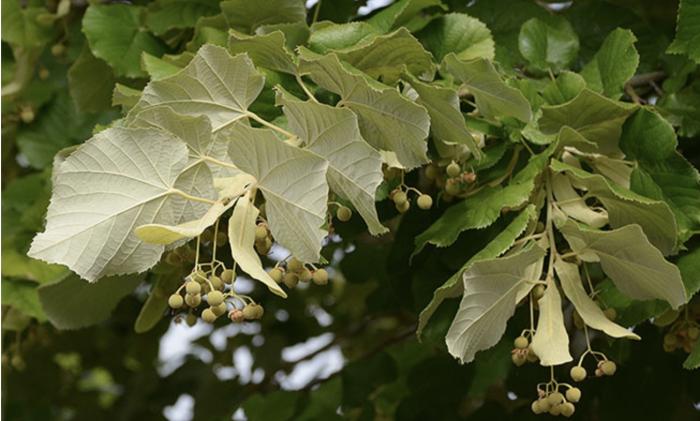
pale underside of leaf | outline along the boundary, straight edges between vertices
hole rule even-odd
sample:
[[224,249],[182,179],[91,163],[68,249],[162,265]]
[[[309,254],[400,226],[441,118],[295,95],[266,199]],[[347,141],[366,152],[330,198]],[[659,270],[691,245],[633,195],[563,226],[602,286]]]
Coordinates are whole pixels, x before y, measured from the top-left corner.
[[257,129],[238,124],[231,127],[227,131],[230,140],[229,153],[234,164],[242,171],[255,177],[257,181],[256,186],[262,193],[266,201],[266,214],[273,237],[299,259],[308,262],[317,262],[320,258],[321,243],[327,232],[321,228],[325,221],[327,211],[328,189],[326,178],[328,162],[319,156],[283,142],[270,129]]
[[302,54],[300,65],[300,72],[307,74],[320,86],[341,96],[340,104],[357,113],[360,130],[364,139],[377,149],[394,152],[404,168],[411,169],[428,162],[426,141],[429,131],[430,121],[428,113],[424,107],[413,102],[395,90],[370,79],[355,69],[341,63],[335,53],[320,57],[307,52]]
[[144,244],[133,233],[134,227],[149,223],[173,224],[185,203],[184,199],[171,196],[178,184],[178,179],[187,164],[187,149],[184,143],[169,134],[154,129],[130,129],[114,128],[100,132],[65,159],[54,171],[54,191],[48,212],[46,230],[35,237],[28,255],[50,262],[64,264],[82,277],[92,282],[103,276],[146,271],[158,261],[163,250],[163,246]]
[[608,220],[607,213],[604,209],[594,210],[587,205],[584,200],[574,189],[569,178],[561,174],[554,174],[552,177],[552,190],[557,202],[559,208],[570,217],[579,221],[587,224],[594,228],[600,228],[608,224]]
[[255,279],[263,283],[274,293],[284,298],[288,297],[280,287],[269,275],[262,266],[261,260],[254,249],[256,222],[257,217],[259,213],[258,209],[251,203],[249,195],[245,195],[237,200],[236,200],[234,209],[228,225],[228,235],[233,259],[242,270]]
[[284,112],[289,122],[290,130],[304,142],[305,149],[315,153],[329,162],[327,176],[329,185],[332,190],[343,198],[350,201],[364,219],[371,233],[375,236],[389,231],[379,222],[375,206],[375,191],[383,180],[382,163],[379,153],[366,143],[360,134],[357,118],[350,110],[332,107],[322,104],[301,101],[279,90],[278,103],[284,105]]
[[462,281],[462,276],[464,272],[470,268],[473,263],[479,260],[495,258],[504,253],[510,248],[516,240],[526,229],[530,221],[534,219],[536,214],[534,205],[529,205],[497,236],[483,249],[471,258],[453,275],[441,286],[436,289],[430,302],[421,312],[419,316],[419,320],[416,332],[417,336],[420,340],[422,332],[429,320],[440,305],[445,299],[457,297],[463,293],[464,285]]
[[584,188],[592,195],[602,202],[607,211],[610,225],[615,228],[624,226],[631,223],[635,223],[640,225],[651,242],[666,255],[673,253],[677,247],[677,224],[671,208],[664,202],[647,198],[610,182],[602,175],[589,173],[583,170],[556,160],[552,160],[551,167],[554,171],[566,174],[577,187]]
[[141,98],[128,118],[132,118],[137,113],[156,106],[168,106],[178,113],[193,116],[203,115],[209,118],[215,132],[225,127],[249,116],[248,108],[258,96],[264,85],[264,77],[258,73],[249,57],[245,53],[233,57],[223,48],[213,45],[204,45],[186,67],[173,76],[149,83],[144,90]]
[[651,244],[639,225],[632,224],[611,231],[598,231],[577,226],[572,220],[559,228],[573,250],[585,261],[600,261],[603,270],[623,294],[637,300],[660,299],[667,301],[674,309],[687,302],[686,291],[677,267],[664,259],[660,251]]
[[462,144],[467,146],[472,154],[479,160],[482,154],[476,141],[467,128],[465,120],[459,108],[459,100],[456,90],[442,87],[425,83],[410,75],[406,75],[406,77],[413,88],[417,93],[419,97],[417,102],[422,105],[427,109],[431,119],[431,131],[435,137],[448,145]]
[[468,61],[460,61],[455,54],[451,53],[445,57],[443,62],[447,71],[453,75],[467,87],[474,96],[479,112],[488,118],[513,117],[527,123],[532,119],[532,111],[529,103],[520,91],[507,85],[501,78],[491,62],[480,58]]
[[618,338],[641,339],[638,335],[611,321],[606,317],[602,309],[590,297],[583,287],[578,265],[567,262],[561,259],[556,259],[554,266],[555,270],[564,292],[566,296],[574,306],[576,310],[586,324],[592,328],[602,331],[611,337]]
[[494,346],[505,332],[506,324],[515,311],[517,293],[522,284],[530,280],[524,278],[526,268],[544,256],[544,251],[536,245],[528,249],[511,256],[476,262],[464,274],[464,295],[459,308],[446,337],[446,341],[449,352],[463,363],[471,362],[477,352]]

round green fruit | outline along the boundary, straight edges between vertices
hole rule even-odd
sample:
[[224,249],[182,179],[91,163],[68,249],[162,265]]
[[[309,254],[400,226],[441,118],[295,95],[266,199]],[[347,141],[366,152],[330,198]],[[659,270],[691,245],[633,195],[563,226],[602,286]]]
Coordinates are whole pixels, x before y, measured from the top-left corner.
[[456,177],[461,174],[462,169],[461,169],[460,165],[453,161],[446,167],[446,172],[449,177]]
[[425,194],[421,194],[418,198],[417,200],[417,204],[419,208],[423,210],[427,210],[431,208],[433,203],[432,197],[429,195]]
[[346,222],[350,220],[352,216],[352,210],[344,206],[340,206],[336,212],[336,216],[338,220],[342,222]]
[[325,285],[328,283],[329,275],[328,277],[328,272],[324,269],[317,269],[319,270],[314,271],[312,278],[313,282],[317,285]]
[[169,297],[168,302],[168,304],[170,308],[174,309],[178,309],[182,307],[184,305],[184,301],[183,297],[179,294],[173,294]]
[[587,376],[587,373],[585,368],[580,366],[573,366],[570,371],[570,375],[573,380],[577,382],[583,381]]

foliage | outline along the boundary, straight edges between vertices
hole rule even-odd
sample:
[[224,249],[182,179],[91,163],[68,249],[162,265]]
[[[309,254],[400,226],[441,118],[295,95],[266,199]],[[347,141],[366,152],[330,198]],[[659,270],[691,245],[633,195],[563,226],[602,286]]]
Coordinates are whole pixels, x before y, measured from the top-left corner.
[[[681,0],[677,8],[648,1],[578,0],[566,5],[529,1],[400,0],[368,12],[360,0],[318,1],[308,9],[302,0],[103,2],[13,0],[2,2],[3,203],[2,274],[4,414],[16,419],[157,418],[183,394],[194,397],[194,419],[360,419],[523,419],[542,412],[606,420],[632,416],[689,420],[700,395],[696,368],[700,366],[700,278],[698,236],[700,229],[700,125],[700,6],[695,0]],[[340,356],[343,367],[316,373],[296,385],[311,363]],[[182,362],[163,361],[173,337],[187,343]],[[571,385],[583,366],[594,380]]]

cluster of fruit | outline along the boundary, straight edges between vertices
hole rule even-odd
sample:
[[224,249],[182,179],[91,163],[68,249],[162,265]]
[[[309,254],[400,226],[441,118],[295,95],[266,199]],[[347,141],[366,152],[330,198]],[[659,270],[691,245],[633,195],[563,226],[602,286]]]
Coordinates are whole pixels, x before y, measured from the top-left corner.
[[[603,355],[603,359],[597,361],[597,365],[594,373],[596,377],[611,376],[615,374],[617,367],[615,362],[608,359]],[[588,376],[587,370],[579,362],[579,364],[571,368],[570,373],[571,379],[577,382],[580,382],[587,378]],[[603,354],[599,353],[595,353],[598,354]]]
[[[208,323],[213,323],[221,316],[227,313],[229,318],[234,322],[241,322],[245,320],[251,320],[260,319],[265,311],[249,297],[236,294],[233,288],[236,276],[235,272],[231,269],[225,269],[217,276],[215,265],[210,274],[200,268],[195,270],[185,278],[185,282],[168,298],[168,306],[175,311],[187,309],[188,313],[185,319],[190,326],[196,323],[197,317],[195,311],[202,303],[206,302],[207,306],[201,313],[202,320]],[[231,303],[232,308],[228,310]]]
[[272,246],[273,242],[272,236],[270,231],[266,222],[259,222],[256,227],[255,234],[255,248],[258,253],[264,256],[268,254]]
[[398,212],[403,213],[407,212],[411,206],[411,202],[408,194],[413,191],[417,196],[416,203],[419,208],[423,210],[427,210],[431,208],[433,203],[432,196],[425,194],[414,188],[401,185],[392,191],[390,195],[391,200],[393,201]]
[[[554,384],[551,390],[547,390],[549,387],[545,390],[538,389],[539,398],[531,403],[531,410],[536,414],[543,414],[547,413],[556,416],[562,415],[568,418],[574,414],[575,410],[575,403],[579,402],[581,395],[581,389],[562,383],[560,384]],[[562,394],[559,390],[560,387],[567,387],[565,394]]]
[[527,362],[534,363],[539,360],[537,356],[532,349],[531,345],[526,335],[533,333],[528,330],[514,340],[514,347],[511,353],[512,362],[519,367],[523,365]]
[[322,268],[317,268],[310,264],[306,264],[293,257],[288,260],[284,266],[279,264],[270,270],[268,273],[272,279],[279,283],[284,283],[289,289],[296,287],[299,282],[307,282],[312,281],[317,285],[326,285],[329,279],[328,272]]
[[688,353],[692,352],[695,345],[700,337],[700,326],[696,321],[683,319],[673,324],[668,332],[664,335],[663,342],[663,349],[667,352],[673,352],[678,349],[683,349],[684,352]]
[[465,171],[459,163],[453,161],[445,167],[444,174],[439,166],[432,165],[426,166],[425,174],[427,178],[434,181],[438,187],[444,190],[443,199],[447,201],[467,191],[475,183],[477,176],[473,171]]

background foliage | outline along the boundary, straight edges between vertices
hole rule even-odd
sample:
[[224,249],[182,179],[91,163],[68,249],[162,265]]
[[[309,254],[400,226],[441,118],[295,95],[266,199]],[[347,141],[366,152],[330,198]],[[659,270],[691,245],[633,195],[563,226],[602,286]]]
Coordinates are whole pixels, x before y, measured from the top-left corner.
[[[676,3],[645,0],[583,0],[559,5],[525,0],[453,1],[405,0],[368,13],[363,2],[348,0],[325,1],[305,14],[296,7],[279,7],[296,2],[199,1],[107,2],[11,0],[2,2],[2,261],[3,415],[10,419],[157,419],[184,394],[194,397],[193,419],[229,419],[241,407],[249,419],[331,419],[345,417],[355,419],[528,419],[535,382],[544,377],[543,368],[531,365],[516,369],[510,361],[511,341],[527,323],[527,309],[520,307],[501,342],[468,365],[460,365],[447,353],[444,338],[459,301],[447,299],[424,330],[422,343],[415,338],[418,316],[437,288],[507,225],[507,217],[484,229],[465,229],[447,249],[428,246],[414,257],[414,241],[444,213],[445,206],[399,215],[388,201],[378,202],[379,219],[392,230],[386,237],[371,237],[359,217],[336,227],[338,236],[322,251],[333,267],[331,286],[294,289],[285,301],[256,286],[251,293],[266,308],[266,318],[243,326],[219,324],[211,328],[198,325],[182,361],[162,361],[173,336],[186,337],[187,328],[160,317],[165,307],[141,311],[147,300],[160,302],[184,269],[163,264],[143,278],[111,279],[99,283],[109,294],[96,294],[63,268],[26,257],[32,237],[42,230],[50,193],[53,155],[85,140],[133,106],[135,95],[148,82],[174,74],[204,43],[225,44],[229,28],[243,38],[261,25],[291,25],[295,22],[364,22],[342,36],[324,34],[322,25],[316,25],[308,46],[317,52],[351,46],[401,26],[417,37],[438,63],[450,52],[458,52],[460,60],[492,55],[499,69],[534,107],[567,99],[567,87],[578,78],[564,79],[558,90],[543,91],[549,72],[570,69],[583,75],[589,86],[611,98],[652,104],[674,127],[680,152],[696,168],[700,163],[700,29],[700,4],[691,0]],[[587,382],[575,417],[582,419],[694,419],[700,399],[700,378],[682,365],[698,366],[700,355],[688,363],[687,352],[663,352],[664,328],[644,321],[661,315],[668,308],[656,301],[630,302],[611,287],[605,298],[645,341],[597,341],[597,345],[620,364],[616,376]],[[687,288],[695,292],[700,282],[697,233],[700,213],[696,172],[676,173],[655,199],[669,200],[676,188],[686,188],[688,201],[675,203],[685,249],[671,260],[679,264]],[[651,180],[662,184],[669,169],[686,168],[683,160],[655,144],[651,150],[634,150],[634,139],[648,135],[643,118],[626,123],[621,140]],[[272,85],[290,86],[283,71],[266,71],[268,84],[250,109],[271,120],[278,116]],[[313,371],[307,360],[326,361],[331,354],[345,360],[340,371],[314,373],[301,384],[291,384],[289,374]],[[507,140],[522,111],[510,104],[511,120],[489,132],[490,137]],[[407,183],[430,193],[438,191],[419,170],[407,174]],[[400,76],[384,69],[362,69],[385,82]],[[317,337],[301,357],[292,347]],[[475,98],[481,110],[498,107],[484,98]],[[432,65],[415,55],[415,69]],[[489,150],[501,164],[504,151]],[[641,178],[638,189],[649,195]],[[352,47],[343,59],[353,61]]]

